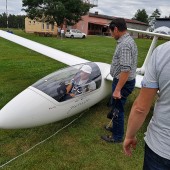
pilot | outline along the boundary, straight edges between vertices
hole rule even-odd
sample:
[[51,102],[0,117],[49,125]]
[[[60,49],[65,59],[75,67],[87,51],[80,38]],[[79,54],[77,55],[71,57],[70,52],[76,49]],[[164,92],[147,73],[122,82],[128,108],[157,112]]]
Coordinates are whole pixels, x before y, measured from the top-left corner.
[[96,88],[96,83],[89,78],[92,72],[92,68],[88,65],[83,65],[81,68],[79,73],[72,79],[70,83],[67,87],[66,90],[68,91],[66,92],[67,94],[65,98],[66,101],[67,99],[75,97],[75,96],[83,93],[89,91],[95,90]]

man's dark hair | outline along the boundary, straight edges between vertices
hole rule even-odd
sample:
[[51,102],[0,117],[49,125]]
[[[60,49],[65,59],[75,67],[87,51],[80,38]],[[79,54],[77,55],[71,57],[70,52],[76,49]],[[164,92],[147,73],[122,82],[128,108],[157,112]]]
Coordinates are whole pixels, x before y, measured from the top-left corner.
[[127,30],[127,26],[124,18],[117,18],[113,19],[109,25],[109,29],[112,31],[114,31],[114,28],[117,27],[119,31],[123,32],[123,31]]

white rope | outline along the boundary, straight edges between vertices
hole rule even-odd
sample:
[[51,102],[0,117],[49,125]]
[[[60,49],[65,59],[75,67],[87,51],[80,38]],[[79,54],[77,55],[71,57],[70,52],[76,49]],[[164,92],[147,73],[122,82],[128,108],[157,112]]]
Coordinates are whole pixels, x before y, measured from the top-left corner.
[[29,149],[27,150],[23,153],[13,158],[7,162],[1,165],[0,164],[0,168],[2,168],[13,161],[27,153],[39,145],[43,143],[51,138],[57,134],[62,130],[69,126],[70,125],[82,116],[85,112],[84,112],[81,114],[76,118],[69,123],[65,126],[60,129],[52,135],[47,138],[44,140],[38,143]]

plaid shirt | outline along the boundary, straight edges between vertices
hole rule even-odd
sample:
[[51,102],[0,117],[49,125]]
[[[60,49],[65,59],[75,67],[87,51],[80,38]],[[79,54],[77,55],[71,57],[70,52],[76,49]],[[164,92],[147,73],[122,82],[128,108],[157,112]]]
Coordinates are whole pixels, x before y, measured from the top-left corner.
[[126,72],[130,71],[130,75],[129,76],[128,81],[132,80],[136,77],[137,59],[138,52],[136,44],[133,39],[129,34],[128,32],[121,37],[119,38],[117,42],[117,46],[113,57],[111,66],[110,73],[111,74],[113,78],[115,78],[119,79],[119,76],[121,72]]

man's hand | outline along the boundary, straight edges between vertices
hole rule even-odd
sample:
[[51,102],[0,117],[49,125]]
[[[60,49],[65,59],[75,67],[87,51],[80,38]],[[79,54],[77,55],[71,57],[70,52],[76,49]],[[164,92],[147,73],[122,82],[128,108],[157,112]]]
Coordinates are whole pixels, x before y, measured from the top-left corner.
[[115,89],[115,90],[112,95],[114,99],[121,99],[121,92],[120,91]]
[[132,149],[135,149],[137,144],[137,140],[135,136],[134,138],[125,138],[123,145],[123,149],[125,153],[127,156],[131,156],[132,154]]

